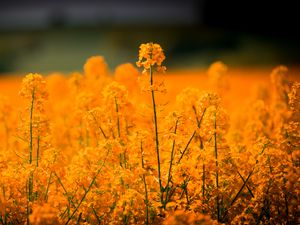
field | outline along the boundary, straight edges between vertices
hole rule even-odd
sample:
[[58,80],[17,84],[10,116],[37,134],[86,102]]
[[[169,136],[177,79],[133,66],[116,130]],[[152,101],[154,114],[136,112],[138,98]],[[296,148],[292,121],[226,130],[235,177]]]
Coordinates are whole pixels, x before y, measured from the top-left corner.
[[111,72],[102,56],[94,56],[88,59],[83,67],[83,71],[70,74],[57,73],[44,76],[32,73],[23,77],[13,76],[0,78],[0,224],[168,224],[173,225],[196,224],[299,224],[300,126],[300,96],[299,69],[280,66],[272,69],[228,68],[223,62],[215,62],[205,71],[195,70],[169,71],[164,66],[165,55],[159,44],[141,44],[136,65],[124,63]]

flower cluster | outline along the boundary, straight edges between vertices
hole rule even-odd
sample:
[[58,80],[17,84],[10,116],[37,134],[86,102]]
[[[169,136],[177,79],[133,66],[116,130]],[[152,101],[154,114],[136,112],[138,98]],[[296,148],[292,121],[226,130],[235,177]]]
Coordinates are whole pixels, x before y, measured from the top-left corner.
[[166,68],[165,66],[162,66],[162,62],[165,60],[165,56],[163,50],[159,44],[153,43],[147,43],[145,44],[141,44],[140,46],[139,55],[139,59],[137,63],[136,63],[138,67],[143,67],[145,72],[150,69],[152,68],[159,72],[163,72],[167,69]]
[[[166,69],[162,66],[165,57],[162,49],[158,44],[148,43],[140,46],[138,66],[150,73],[150,85],[149,76],[141,74],[133,64],[121,64],[111,75],[103,56],[95,56],[88,59],[82,72],[77,72],[68,76],[56,73],[46,77],[38,74],[29,74],[23,79],[19,96],[10,93],[17,90],[13,85],[7,93],[1,89],[0,102],[0,224],[144,224],[148,225],[187,224],[299,224],[300,128],[300,107],[299,82],[288,79],[286,67],[281,66],[274,69],[270,77],[259,78],[266,85],[251,95],[248,86],[256,84],[256,80],[244,81],[245,74],[225,77],[230,72],[222,62],[214,63],[203,76],[187,76],[166,76],[166,86],[155,72]],[[240,84],[247,81],[247,85]]]

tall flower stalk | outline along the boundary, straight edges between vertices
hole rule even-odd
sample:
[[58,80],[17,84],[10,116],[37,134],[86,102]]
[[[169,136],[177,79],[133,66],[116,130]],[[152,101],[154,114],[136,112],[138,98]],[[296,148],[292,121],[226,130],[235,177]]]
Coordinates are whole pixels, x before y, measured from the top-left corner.
[[[161,200],[163,200],[163,194],[162,196],[163,190],[163,188],[161,180],[160,156],[159,145],[158,128],[157,121],[157,117],[156,106],[154,90],[152,88],[151,91],[152,102],[153,112],[154,123],[155,137],[155,145],[157,158],[158,176],[159,183],[161,194]],[[153,86],[153,72],[152,67],[151,65],[149,70],[150,72],[150,85]]]
[[161,165],[160,156],[159,141],[158,128],[157,113],[155,97],[155,90],[154,86],[155,86],[153,79],[153,74],[155,70],[158,72],[165,71],[166,67],[162,66],[162,62],[164,61],[165,57],[163,50],[159,44],[152,43],[148,43],[146,44],[142,44],[140,45],[139,56],[139,62],[138,60],[137,65],[138,67],[142,67],[144,68],[143,73],[149,73],[150,77],[150,86],[152,103],[153,113],[154,130],[155,138],[155,146],[157,161],[157,165],[158,179],[160,190],[160,200],[163,205],[163,195],[164,189],[162,184],[161,173]]
[[[48,94],[46,90],[46,84],[44,78],[39,74],[34,74],[30,73],[23,80],[21,89],[19,94],[29,103],[29,134],[25,130],[25,135],[28,141],[29,154],[28,161],[30,165],[33,163],[33,152],[36,147],[36,167],[40,163],[38,162],[40,153],[40,136],[39,132],[40,126],[40,116],[34,117],[37,115],[43,113],[44,108],[43,105],[45,99],[47,99]],[[28,195],[27,198],[27,224],[29,224],[29,216],[31,212],[30,206],[29,202],[34,202],[33,187],[34,180],[33,171],[31,171],[27,183],[26,187]]]

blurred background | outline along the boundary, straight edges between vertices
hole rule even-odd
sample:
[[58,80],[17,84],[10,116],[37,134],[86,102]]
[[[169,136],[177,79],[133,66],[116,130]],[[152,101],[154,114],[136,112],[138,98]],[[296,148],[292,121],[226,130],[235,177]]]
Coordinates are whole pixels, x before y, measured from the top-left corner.
[[35,72],[46,73],[58,71],[65,72],[80,71],[87,58],[94,55],[103,55],[112,71],[116,65],[127,62],[136,63],[139,44],[150,41],[160,43],[165,50],[167,57],[166,64],[170,69],[205,68],[214,61],[220,60],[232,67],[272,67],[279,64],[284,64],[290,67],[298,67],[300,62],[299,19],[296,10],[296,1],[283,1],[276,3],[265,3],[256,0],[248,1],[183,0],[39,0],[11,0],[0,2],[0,74],[9,73],[20,73]]

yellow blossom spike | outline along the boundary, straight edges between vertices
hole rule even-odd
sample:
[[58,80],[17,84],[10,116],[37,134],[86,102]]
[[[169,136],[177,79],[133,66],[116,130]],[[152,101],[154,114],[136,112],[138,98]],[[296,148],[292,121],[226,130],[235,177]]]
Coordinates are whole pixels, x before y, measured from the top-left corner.
[[156,71],[159,72],[163,72],[167,69],[166,68],[165,66],[162,66],[162,62],[165,60],[165,56],[162,48],[159,44],[150,42],[151,43],[142,44],[140,45],[139,54],[139,59],[136,64],[139,67],[143,67],[144,69],[143,73],[144,73],[151,68],[155,67]]

